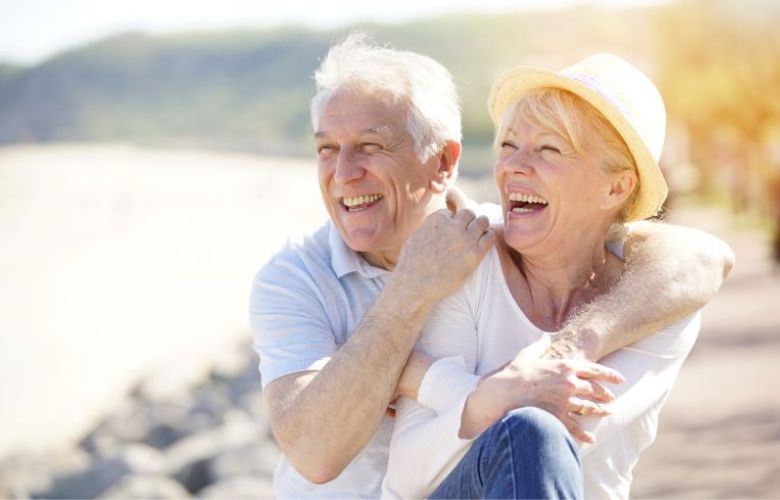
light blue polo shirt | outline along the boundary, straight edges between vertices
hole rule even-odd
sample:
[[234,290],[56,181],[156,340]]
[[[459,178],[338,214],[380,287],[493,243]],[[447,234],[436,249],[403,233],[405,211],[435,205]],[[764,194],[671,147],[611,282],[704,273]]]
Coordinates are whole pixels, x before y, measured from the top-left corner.
[[[250,305],[250,318],[255,350],[260,358],[259,366],[263,387],[278,377],[295,372],[322,368],[358,325],[377,297],[390,275],[389,271],[371,266],[360,255],[348,248],[332,223],[328,222],[314,233],[296,241],[291,241],[260,270],[253,283]],[[379,498],[387,462],[389,442],[393,426],[393,419],[385,418],[372,438],[338,478],[321,486],[306,481],[282,456],[274,475],[274,493],[279,498],[317,497],[322,498]]]
[[390,275],[389,271],[372,266],[358,254],[347,247],[332,222],[330,220],[313,234],[291,241],[262,268],[255,278],[251,295],[250,316],[255,349],[260,357],[260,369],[263,388],[274,379],[284,375],[305,370],[320,369],[356,328],[377,297]]
[[[321,369],[356,328],[390,277],[390,271],[372,266],[347,246],[332,223],[328,222],[312,234],[290,242],[259,271],[253,283],[250,304],[250,319],[255,350],[260,358],[259,366],[263,387],[280,376],[306,370]],[[337,479],[322,485],[316,485],[307,481],[282,456],[274,475],[274,491],[277,498],[380,498],[382,480],[386,470],[390,437],[394,421],[385,417],[374,436]],[[501,222],[501,208],[492,204],[475,204],[456,192],[456,203],[488,216],[491,222]]]

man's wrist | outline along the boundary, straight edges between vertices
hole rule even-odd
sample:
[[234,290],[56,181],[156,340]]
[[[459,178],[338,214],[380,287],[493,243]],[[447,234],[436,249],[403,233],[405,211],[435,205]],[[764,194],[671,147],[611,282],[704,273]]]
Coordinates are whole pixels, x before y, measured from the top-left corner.
[[382,291],[381,298],[387,303],[389,307],[401,320],[410,319],[415,319],[424,321],[437,301],[427,293],[424,286],[420,286],[420,283],[394,274],[390,279]]
[[586,327],[577,329],[571,328],[565,328],[552,337],[550,346],[544,356],[549,359],[585,359],[591,361],[597,361],[599,357],[600,343],[599,337],[595,330],[591,328]]

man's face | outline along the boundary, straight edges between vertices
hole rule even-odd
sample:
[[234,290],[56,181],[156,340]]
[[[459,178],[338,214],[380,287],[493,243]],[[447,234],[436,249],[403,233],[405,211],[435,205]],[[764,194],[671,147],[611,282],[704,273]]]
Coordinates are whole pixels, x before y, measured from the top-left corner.
[[334,94],[325,105],[315,136],[315,142],[318,158],[318,175],[323,198],[331,218],[349,247],[363,254],[370,263],[384,267],[392,267],[404,242],[421,224],[431,210],[432,184],[436,179],[439,161],[436,155],[423,164],[417,157],[413,139],[405,127],[407,114],[404,102],[395,103],[381,92],[343,90]]

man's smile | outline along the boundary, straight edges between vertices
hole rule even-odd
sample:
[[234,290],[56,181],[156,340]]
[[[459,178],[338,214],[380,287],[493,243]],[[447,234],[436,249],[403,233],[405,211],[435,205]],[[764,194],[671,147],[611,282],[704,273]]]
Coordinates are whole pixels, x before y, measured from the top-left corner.
[[370,194],[368,195],[364,195],[353,197],[343,197],[339,199],[339,203],[346,211],[351,212],[361,211],[371,207],[383,199],[383,195],[379,194]]

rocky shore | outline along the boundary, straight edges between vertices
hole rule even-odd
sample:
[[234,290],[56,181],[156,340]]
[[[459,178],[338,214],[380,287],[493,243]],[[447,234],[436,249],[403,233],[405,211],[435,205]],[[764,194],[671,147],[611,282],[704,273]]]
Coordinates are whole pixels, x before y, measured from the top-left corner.
[[214,366],[206,378],[186,392],[164,399],[156,398],[152,380],[143,380],[120,405],[79,441],[77,446],[41,455],[18,454],[5,458],[0,464],[0,498],[260,498],[272,496],[271,479],[279,452],[274,442],[262,410],[260,380],[255,356],[249,344],[242,344],[239,350],[242,354],[230,365]]

